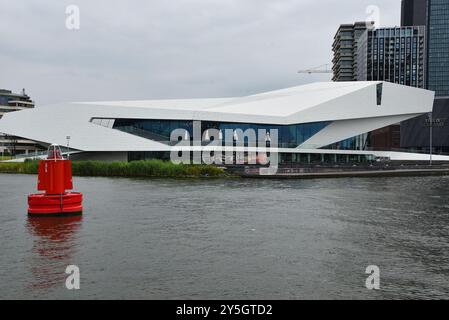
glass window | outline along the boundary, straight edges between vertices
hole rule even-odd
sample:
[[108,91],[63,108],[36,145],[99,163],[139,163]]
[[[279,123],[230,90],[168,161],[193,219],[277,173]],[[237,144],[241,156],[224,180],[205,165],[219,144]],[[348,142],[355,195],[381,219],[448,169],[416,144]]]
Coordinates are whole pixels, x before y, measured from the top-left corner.
[[384,83],[381,83],[377,85],[376,92],[377,100],[377,104],[379,107],[382,103],[383,84]]
[[[287,148],[296,147],[303,143],[327,126],[329,122],[308,123],[306,124],[284,125],[256,124],[201,121],[201,131],[202,133],[209,129],[216,129],[223,132],[227,129],[235,130],[240,129],[244,131],[248,129],[254,129],[257,135],[259,130],[265,130],[268,132],[274,129],[278,129],[279,146]],[[151,120],[129,119],[116,119],[112,128],[119,130],[146,138],[152,140],[169,143],[171,132],[176,129],[184,129],[189,132],[190,138],[193,139],[193,122],[189,120]]]

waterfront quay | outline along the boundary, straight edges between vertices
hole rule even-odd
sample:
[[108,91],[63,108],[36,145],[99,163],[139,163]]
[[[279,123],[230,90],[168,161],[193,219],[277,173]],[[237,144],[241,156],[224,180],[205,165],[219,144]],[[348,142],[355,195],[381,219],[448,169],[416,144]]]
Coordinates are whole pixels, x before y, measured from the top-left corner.
[[366,177],[389,177],[412,176],[428,176],[449,175],[449,164],[437,163],[432,165],[415,163],[406,163],[380,164],[374,163],[369,165],[365,164],[339,165],[328,166],[322,165],[280,166],[273,175],[260,175],[260,167],[251,166],[237,167],[229,167],[228,170],[234,174],[247,178],[270,178],[293,179],[321,178]]

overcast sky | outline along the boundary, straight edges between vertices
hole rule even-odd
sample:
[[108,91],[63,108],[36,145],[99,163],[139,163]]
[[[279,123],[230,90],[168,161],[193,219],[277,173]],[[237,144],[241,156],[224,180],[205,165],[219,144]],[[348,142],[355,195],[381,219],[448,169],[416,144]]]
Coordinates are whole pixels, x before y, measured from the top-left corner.
[[[115,100],[236,96],[267,91],[309,82],[330,80],[330,75],[299,75],[295,71],[331,62],[331,42],[339,24],[368,19],[367,6],[374,5],[380,9],[380,26],[400,25],[400,0],[181,0],[78,0],[0,0],[0,87],[17,91],[24,87],[38,105],[67,101]],[[72,4],[80,8],[80,30],[66,29],[66,7]]]

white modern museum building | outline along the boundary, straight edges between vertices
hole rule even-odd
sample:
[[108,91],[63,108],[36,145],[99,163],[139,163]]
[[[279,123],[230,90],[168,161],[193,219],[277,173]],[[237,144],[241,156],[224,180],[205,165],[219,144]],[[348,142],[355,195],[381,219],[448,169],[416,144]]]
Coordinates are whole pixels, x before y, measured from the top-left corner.
[[[189,143],[182,150],[196,151],[210,148],[207,142],[213,139],[217,150],[235,147],[239,139],[245,141],[245,136],[234,135],[235,145],[219,142],[229,130],[241,133],[249,129],[265,133],[264,137],[256,138],[278,155],[281,163],[366,161],[380,158],[406,161],[429,160],[431,155],[387,150],[374,150],[370,145],[370,132],[432,111],[434,92],[385,82],[325,82],[311,84],[242,97],[174,100],[116,101],[68,103],[44,106],[7,114],[0,121],[0,132],[39,142],[44,147],[52,144],[69,145],[72,154],[79,159],[132,160],[156,158],[168,159],[171,151],[180,149],[171,137],[173,131],[180,128],[186,132],[185,140],[193,141],[195,125],[199,126],[202,140],[201,144]],[[274,148],[270,143],[270,130],[277,130],[277,143]],[[446,161],[449,157],[435,155],[432,159]],[[220,133],[215,136],[208,131]]]

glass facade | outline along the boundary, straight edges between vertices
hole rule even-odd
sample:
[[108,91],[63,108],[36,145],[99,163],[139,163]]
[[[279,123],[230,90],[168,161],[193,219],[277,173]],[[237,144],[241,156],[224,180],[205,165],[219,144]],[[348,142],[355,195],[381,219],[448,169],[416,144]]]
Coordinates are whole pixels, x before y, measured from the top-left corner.
[[[249,129],[255,130],[256,134],[261,130],[268,132],[275,129],[278,130],[278,134],[279,142],[278,147],[283,148],[295,149],[319,132],[332,122],[321,122],[302,124],[286,125],[244,123],[221,122],[209,121],[198,121],[201,125],[201,132],[204,138],[206,131],[213,129],[221,131],[220,138],[225,137],[226,130],[230,130],[234,131],[239,130],[245,131]],[[326,153],[326,150],[332,150],[363,151],[372,150],[370,143],[371,133],[366,133],[320,148],[323,153],[279,153],[279,158],[280,164],[303,164],[330,163],[334,164],[355,163],[370,161],[374,161],[374,156],[370,155],[338,154],[334,154]],[[99,119],[95,118],[90,121],[99,125],[104,125],[105,120],[109,123],[113,123],[112,128],[118,130],[160,142],[166,144],[170,144],[170,136],[173,131],[177,129],[183,129],[187,131],[191,140],[193,140],[194,128],[194,122],[190,120],[120,119]],[[128,157],[129,161],[152,159],[170,160],[170,152],[160,152],[129,152]],[[250,156],[245,151],[245,157]],[[210,140],[204,143],[209,144]],[[236,161],[235,157],[232,161]]]
[[427,66],[428,89],[435,91],[437,96],[449,96],[449,0],[428,0],[428,68]]
[[368,30],[361,38],[359,42],[359,66],[357,79],[364,81],[386,81],[414,87],[425,88],[425,26],[414,26],[416,27],[386,28],[374,30]]
[[[368,163],[375,163],[376,157],[372,155],[337,154],[319,153],[282,153],[278,155],[279,165],[299,165],[303,168],[309,165],[321,165],[325,164],[340,165],[350,165]],[[154,159],[164,160],[166,161],[170,160],[170,152],[128,152],[128,161],[134,161]],[[304,173],[304,171],[300,171],[296,173]]]
[[343,150],[361,150],[359,151],[367,150],[369,143],[369,135],[370,134],[366,133],[364,134],[349,138],[344,140],[322,148],[321,149]]
[[[254,129],[258,134],[258,130],[265,130],[268,132],[274,129],[278,130],[279,147],[288,148],[295,148],[307,140],[327,126],[331,122],[322,122],[302,124],[290,125],[251,124],[245,123],[213,122],[211,121],[201,121],[201,131],[202,133],[209,129],[216,129],[222,131],[223,135],[226,129],[236,130],[239,129],[245,131],[248,129]],[[193,135],[193,121],[189,120],[152,120],[130,119],[116,119],[112,128],[119,130],[146,138],[157,141],[166,143],[170,142],[170,135],[173,130],[178,129],[184,129],[189,132],[191,139]]]
[[296,154],[279,154],[279,163],[282,165],[293,165],[298,164],[307,167],[307,165],[321,165],[325,164],[334,165],[361,164],[375,161],[375,157],[371,155],[365,155],[343,154],[330,154],[322,153],[318,154],[310,153]]

